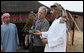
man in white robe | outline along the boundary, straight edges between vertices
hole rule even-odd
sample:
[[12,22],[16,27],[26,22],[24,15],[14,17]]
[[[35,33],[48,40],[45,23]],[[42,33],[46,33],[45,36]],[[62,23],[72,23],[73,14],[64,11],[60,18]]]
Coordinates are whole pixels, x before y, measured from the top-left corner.
[[39,37],[43,38],[47,38],[45,39],[43,39],[42,42],[46,44],[44,52],[66,52],[66,39],[67,41],[66,32],[66,23],[63,18],[62,16],[62,12],[60,8],[58,3],[57,2],[55,6],[55,4],[51,6],[51,12],[54,16],[55,14],[56,19],[55,19],[47,32],[41,32],[38,30],[34,31],[36,32],[32,34],[37,35],[42,35]]

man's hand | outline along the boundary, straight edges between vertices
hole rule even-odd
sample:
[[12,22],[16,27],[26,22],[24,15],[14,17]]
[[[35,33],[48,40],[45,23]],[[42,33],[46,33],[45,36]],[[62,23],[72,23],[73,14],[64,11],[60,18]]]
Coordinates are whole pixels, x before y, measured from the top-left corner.
[[28,46],[28,42],[25,42],[25,46]]
[[1,52],[4,52],[4,48],[1,48]]
[[37,35],[42,35],[42,33],[38,30],[37,30],[32,34]]
[[45,44],[49,43],[48,42],[48,40],[46,39],[42,39],[42,42]]

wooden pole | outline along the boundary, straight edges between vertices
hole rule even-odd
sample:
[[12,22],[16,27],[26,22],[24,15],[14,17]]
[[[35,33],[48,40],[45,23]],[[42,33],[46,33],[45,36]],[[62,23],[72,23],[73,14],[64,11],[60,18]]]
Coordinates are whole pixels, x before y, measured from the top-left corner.
[[[72,46],[74,42],[74,38],[75,30],[75,24],[73,22],[73,29],[72,40]],[[75,17],[74,20],[75,22]]]
[[69,14],[72,20],[76,26],[79,32],[80,32],[80,30],[78,26],[74,20],[74,19],[71,14],[70,12]]
[[68,33],[68,28],[66,31],[67,35],[66,40],[66,51],[67,53],[68,42],[68,38],[69,34]]

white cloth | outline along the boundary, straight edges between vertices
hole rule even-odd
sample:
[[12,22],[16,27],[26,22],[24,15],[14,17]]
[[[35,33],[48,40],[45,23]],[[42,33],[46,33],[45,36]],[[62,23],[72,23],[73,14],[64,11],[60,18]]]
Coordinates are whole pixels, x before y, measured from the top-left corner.
[[42,32],[42,37],[45,37],[43,38],[47,37],[48,41],[48,44],[46,44],[44,52],[66,52],[66,23],[64,22],[65,23],[60,23],[60,20],[62,17],[59,18],[54,20],[54,21],[47,32]]

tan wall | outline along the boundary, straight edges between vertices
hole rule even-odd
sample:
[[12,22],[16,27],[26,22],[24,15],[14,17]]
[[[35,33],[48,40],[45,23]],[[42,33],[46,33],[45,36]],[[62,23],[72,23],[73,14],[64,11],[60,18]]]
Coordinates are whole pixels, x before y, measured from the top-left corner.
[[[83,31],[83,17],[81,20],[80,18],[76,18],[76,22],[80,30]],[[76,29],[77,29],[77,28],[76,27]]]

